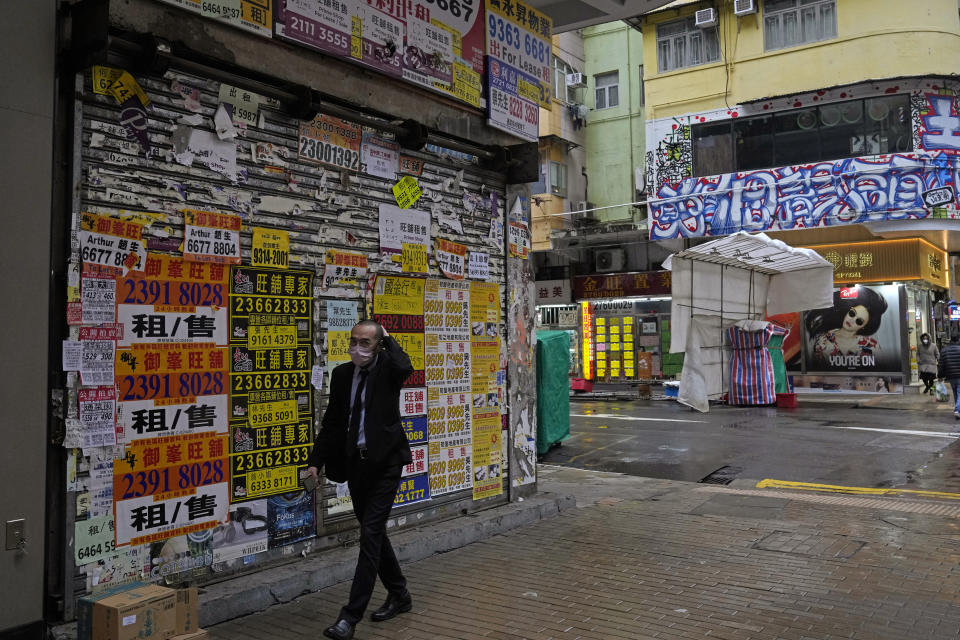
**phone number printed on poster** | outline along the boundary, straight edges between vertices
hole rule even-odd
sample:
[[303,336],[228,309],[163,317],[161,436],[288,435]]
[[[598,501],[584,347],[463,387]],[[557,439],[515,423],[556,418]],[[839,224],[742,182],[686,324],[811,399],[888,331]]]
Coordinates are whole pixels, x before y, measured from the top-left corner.
[[552,91],[552,52],[551,48],[552,20],[546,15],[520,0],[486,0],[486,31],[487,53],[490,58],[516,68],[529,76],[538,84],[539,92],[538,101],[541,106],[549,110]]
[[374,320],[379,322],[409,356],[414,370],[404,383],[405,388],[425,385],[424,342],[424,301],[423,296],[425,280],[416,278],[385,276],[378,276],[374,288]]
[[323,164],[346,170],[358,170],[360,166],[360,148],[362,137],[361,126],[331,116],[319,115],[311,123],[304,122],[300,124],[298,156],[303,161],[316,164]]
[[439,443],[431,442],[429,446],[429,474],[431,495],[437,496],[465,489],[469,489],[472,485],[472,466],[471,462],[472,454],[472,449],[470,445],[446,447]]
[[313,421],[311,379],[313,330],[312,323],[312,273],[301,271],[279,271],[261,268],[235,267],[231,273],[230,302],[230,359],[230,450],[231,502],[239,502],[297,490],[300,470],[305,468],[312,441],[311,426]]

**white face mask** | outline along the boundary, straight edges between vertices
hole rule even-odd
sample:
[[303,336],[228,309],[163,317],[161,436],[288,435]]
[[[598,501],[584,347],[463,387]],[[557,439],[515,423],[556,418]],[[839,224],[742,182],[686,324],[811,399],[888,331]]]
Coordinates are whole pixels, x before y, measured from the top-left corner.
[[364,348],[358,345],[349,346],[348,352],[351,357],[351,361],[357,366],[363,367],[370,363],[374,355],[374,350],[371,348]]

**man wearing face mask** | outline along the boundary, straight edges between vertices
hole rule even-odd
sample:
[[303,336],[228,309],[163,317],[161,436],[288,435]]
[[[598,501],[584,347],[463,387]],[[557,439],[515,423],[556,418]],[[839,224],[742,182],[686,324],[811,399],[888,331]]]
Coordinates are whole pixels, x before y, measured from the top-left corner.
[[412,601],[402,572],[386,533],[386,523],[399,486],[403,466],[412,461],[410,448],[400,420],[399,400],[402,384],[413,371],[410,360],[396,341],[376,322],[365,319],[352,328],[349,352],[352,360],[335,368],[331,376],[330,399],[309,460],[307,473],[316,478],[320,468],[326,467],[326,476],[333,481],[348,483],[355,513],[360,525],[360,550],[348,604],[341,609],[337,622],[324,630],[324,636],[338,640],[350,640],[368,605],[378,575],[389,593],[385,604],[370,616],[373,621],[384,621],[412,609]]

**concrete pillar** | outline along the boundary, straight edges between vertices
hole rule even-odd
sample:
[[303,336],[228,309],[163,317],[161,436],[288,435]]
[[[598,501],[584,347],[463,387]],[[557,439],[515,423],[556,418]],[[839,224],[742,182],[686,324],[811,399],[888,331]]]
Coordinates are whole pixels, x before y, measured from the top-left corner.
[[[42,621],[44,600],[45,474],[48,392],[47,376],[49,311],[50,236],[54,121],[56,2],[48,1],[6,3],[0,29],[4,64],[0,66],[0,143],[0,217],[2,221],[5,272],[0,279],[0,302],[4,306],[0,350],[4,355],[0,376],[0,441],[5,445],[0,467],[0,607],[0,635]],[[6,521],[25,518],[26,552],[7,550]]]

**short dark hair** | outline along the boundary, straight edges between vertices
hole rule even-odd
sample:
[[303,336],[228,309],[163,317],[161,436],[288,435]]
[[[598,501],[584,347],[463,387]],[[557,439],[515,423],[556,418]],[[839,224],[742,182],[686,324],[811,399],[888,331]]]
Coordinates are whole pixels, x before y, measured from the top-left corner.
[[840,328],[847,313],[855,306],[864,306],[868,313],[868,322],[856,331],[857,335],[871,335],[877,331],[880,325],[882,316],[887,310],[887,302],[881,294],[867,287],[857,286],[855,296],[847,299],[840,290],[835,291],[833,297],[834,305],[830,308],[814,310],[807,313],[805,323],[809,335],[813,336],[828,331]]
[[354,328],[359,327],[374,327],[376,332],[375,336],[378,341],[382,340],[384,336],[384,330],[382,326],[374,320],[367,319],[361,321],[356,324]]

